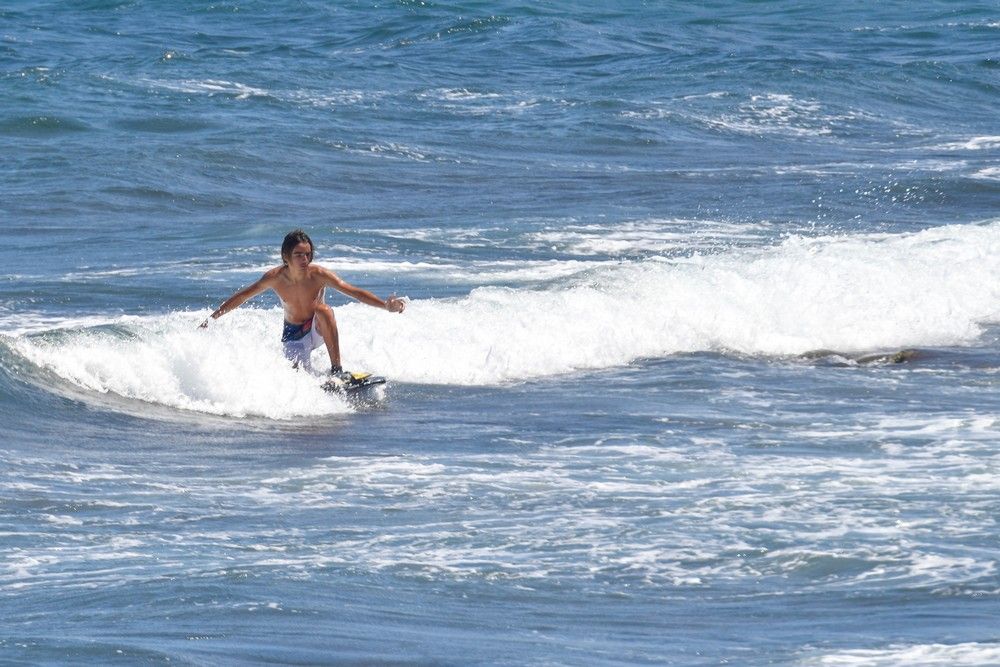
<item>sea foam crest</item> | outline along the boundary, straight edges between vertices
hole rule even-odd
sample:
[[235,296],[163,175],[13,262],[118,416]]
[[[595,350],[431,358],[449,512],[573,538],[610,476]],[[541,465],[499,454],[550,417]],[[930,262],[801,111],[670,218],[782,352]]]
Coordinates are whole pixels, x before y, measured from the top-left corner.
[[1000,644],[967,642],[955,644],[933,644],[895,645],[881,649],[864,649],[846,650],[806,659],[802,664],[811,666],[840,667],[894,667],[900,665],[907,665],[911,667],[942,667],[977,666],[1000,663]]
[[972,174],[972,178],[981,180],[1000,181],[1000,167],[987,167]]
[[981,324],[1000,318],[1000,292],[994,288],[1000,278],[1000,224],[940,227],[915,234],[813,238],[793,237],[779,245],[676,260],[656,259],[606,263],[540,289],[480,288],[461,298],[419,300],[403,316],[393,317],[356,305],[343,309],[345,319],[368,336],[346,335],[351,357],[402,381],[464,384],[487,384],[587,369],[611,368],[642,358],[662,357],[677,353],[710,351],[769,356],[796,355],[820,348],[857,353],[895,348],[971,343],[979,334]]
[[198,329],[195,317],[189,313],[143,318],[129,317],[117,319],[113,327],[86,328],[15,339],[13,348],[36,365],[58,376],[71,387],[176,408],[226,416],[258,416],[277,419],[348,412],[349,408],[343,401],[322,391],[317,377],[292,370],[274,339],[270,320],[250,311],[232,316],[230,322],[204,330]]
[[757,136],[770,134],[803,137],[832,135],[839,129],[850,124],[869,119],[864,112],[853,110],[835,111],[827,109],[818,101],[810,99],[799,99],[787,94],[770,93],[752,96],[733,111],[718,117],[706,118],[702,120],[711,126],[732,132]]
[[[536,288],[480,287],[459,298],[414,300],[403,314],[393,314],[356,303],[337,307],[344,366],[412,383],[486,385],[624,365],[636,360],[702,351],[768,356],[796,355],[821,348],[849,352],[973,343],[982,325],[1000,318],[1000,221],[989,224],[939,227],[912,234],[810,238],[795,236],[773,247],[736,249],[713,255],[602,263]],[[15,346],[25,357],[79,387],[182,408],[229,415],[253,414],[279,418],[342,411],[345,406],[320,391],[315,377],[289,369],[280,347],[281,310],[243,307],[201,331],[194,326],[203,315],[187,313],[117,320],[127,335],[110,334],[102,327],[15,338]],[[316,368],[327,367],[325,349],[313,352]]]
[[1000,136],[981,136],[973,137],[963,141],[957,141],[941,145],[938,148],[945,150],[968,150],[966,151],[997,149],[1000,148]]

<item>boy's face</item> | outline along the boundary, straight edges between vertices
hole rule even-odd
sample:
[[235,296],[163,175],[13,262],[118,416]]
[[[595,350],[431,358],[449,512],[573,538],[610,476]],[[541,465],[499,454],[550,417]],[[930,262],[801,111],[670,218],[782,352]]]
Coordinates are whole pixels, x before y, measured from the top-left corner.
[[295,266],[300,268],[304,268],[308,266],[312,259],[313,253],[311,245],[307,242],[303,241],[296,245],[292,250],[286,260],[290,266]]

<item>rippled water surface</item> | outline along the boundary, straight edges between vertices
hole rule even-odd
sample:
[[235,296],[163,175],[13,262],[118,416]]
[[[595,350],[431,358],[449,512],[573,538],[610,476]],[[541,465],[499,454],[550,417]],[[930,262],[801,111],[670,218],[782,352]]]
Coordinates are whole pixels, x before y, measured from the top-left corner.
[[[505,664],[986,665],[999,663],[1000,401],[1000,124],[997,120],[1000,15],[994,3],[586,3],[576,6],[506,2],[31,2],[16,0],[0,8],[0,523],[0,663],[130,664],[359,663]],[[394,316],[332,294],[346,366],[388,376],[387,392],[364,402],[345,402],[281,359],[281,306],[267,294],[200,331],[196,325],[227,296],[279,262],[280,240],[294,226],[311,233],[320,263],[379,295],[406,295],[407,312]]]

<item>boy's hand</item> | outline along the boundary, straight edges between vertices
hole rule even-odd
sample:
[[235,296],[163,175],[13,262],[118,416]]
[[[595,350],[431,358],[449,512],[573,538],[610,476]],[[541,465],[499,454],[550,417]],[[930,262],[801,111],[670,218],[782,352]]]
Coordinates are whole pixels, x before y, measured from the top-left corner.
[[405,308],[405,301],[401,298],[391,295],[385,302],[386,310],[397,313],[401,313]]

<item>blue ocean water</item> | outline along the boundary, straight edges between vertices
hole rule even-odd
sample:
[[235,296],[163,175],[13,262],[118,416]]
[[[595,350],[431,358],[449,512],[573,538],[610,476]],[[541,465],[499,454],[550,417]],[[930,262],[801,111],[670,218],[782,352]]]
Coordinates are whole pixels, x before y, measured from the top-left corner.
[[[0,658],[6,664],[374,664],[999,665],[1000,365],[1000,10],[995,2],[422,2],[9,0],[0,7]],[[332,294],[346,366],[389,376],[386,395],[365,405],[345,403],[281,360],[281,310],[274,295],[262,296],[200,331],[196,326],[228,295],[278,263],[281,237],[296,226],[313,236],[319,262],[378,295],[406,295],[406,313],[390,315]]]

